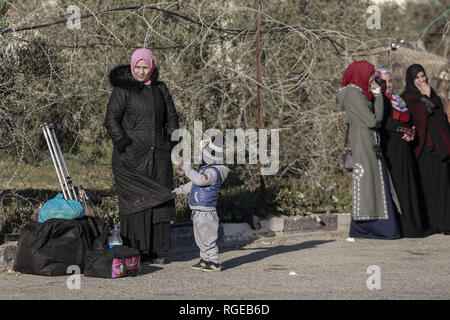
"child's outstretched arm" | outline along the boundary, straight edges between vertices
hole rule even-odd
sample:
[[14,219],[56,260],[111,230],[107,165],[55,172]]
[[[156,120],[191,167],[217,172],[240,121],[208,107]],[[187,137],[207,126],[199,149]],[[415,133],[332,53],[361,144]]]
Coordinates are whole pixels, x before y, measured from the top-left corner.
[[202,174],[192,169],[190,164],[183,164],[182,168],[185,174],[190,180],[192,182],[196,185],[199,186],[206,186],[214,184],[216,182],[217,176],[216,172],[212,169],[208,170],[206,170],[204,174]]
[[189,182],[185,184],[180,186],[180,187],[176,188],[171,192],[174,193],[177,195],[183,194],[187,194],[190,193],[193,183],[191,182]]

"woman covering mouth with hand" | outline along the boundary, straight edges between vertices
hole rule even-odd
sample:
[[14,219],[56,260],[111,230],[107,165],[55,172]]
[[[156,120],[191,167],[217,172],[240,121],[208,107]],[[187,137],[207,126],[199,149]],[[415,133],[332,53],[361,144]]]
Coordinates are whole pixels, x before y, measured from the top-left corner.
[[444,234],[450,234],[450,130],[448,120],[444,111],[442,101],[433,89],[428,83],[428,79],[424,67],[418,64],[414,64],[408,67],[406,74],[406,87],[401,96],[405,101],[407,106],[411,113],[411,118],[417,132],[418,139],[416,139],[414,146],[414,152],[417,160],[419,172],[427,210],[428,219],[431,227]]

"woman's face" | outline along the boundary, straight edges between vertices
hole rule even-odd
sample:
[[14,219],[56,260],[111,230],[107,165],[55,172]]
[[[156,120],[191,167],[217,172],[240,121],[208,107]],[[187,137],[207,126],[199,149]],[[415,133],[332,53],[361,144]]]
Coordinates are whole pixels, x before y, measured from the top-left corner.
[[390,94],[393,87],[393,83],[391,74],[386,72],[382,75],[382,79],[385,80],[386,86],[386,92]]
[[414,85],[418,88],[419,88],[425,84],[427,83],[427,78],[424,72],[420,71],[421,72],[418,72],[414,81]]
[[140,60],[136,65],[134,68],[134,74],[137,81],[144,82],[146,81],[150,72],[150,68],[147,63],[143,60]]

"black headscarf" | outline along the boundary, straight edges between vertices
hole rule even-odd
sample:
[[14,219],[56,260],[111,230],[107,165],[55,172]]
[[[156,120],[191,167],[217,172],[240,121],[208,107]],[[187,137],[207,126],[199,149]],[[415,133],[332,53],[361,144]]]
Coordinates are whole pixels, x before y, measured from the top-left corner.
[[421,94],[419,90],[415,85],[414,82],[417,75],[421,70],[425,75],[426,77],[426,73],[425,70],[423,66],[419,64],[413,64],[408,67],[408,68],[406,72],[406,84],[405,93],[414,93]]
[[[420,144],[417,144],[415,150],[416,156],[419,157],[422,150],[423,146],[427,144],[425,135],[429,134],[431,139],[431,144],[428,143],[431,150],[439,156],[441,160],[450,159],[450,132],[447,118],[443,111],[443,104],[433,88],[431,88],[430,97],[423,96],[418,88],[414,85],[414,81],[418,73],[422,71],[426,75],[425,71],[422,65],[418,64],[413,64],[408,67],[406,74],[406,87],[401,96],[405,101],[410,112],[420,140]],[[434,103],[434,111],[428,112],[425,105],[426,101]]]

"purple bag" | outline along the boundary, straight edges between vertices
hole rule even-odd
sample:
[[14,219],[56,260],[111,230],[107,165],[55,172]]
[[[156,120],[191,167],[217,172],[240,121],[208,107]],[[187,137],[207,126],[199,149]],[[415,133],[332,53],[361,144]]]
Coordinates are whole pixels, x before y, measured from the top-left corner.
[[112,279],[128,276],[128,275],[133,276],[137,275],[139,272],[141,267],[140,263],[140,259],[139,256],[134,256],[130,258],[114,258],[112,264]]

